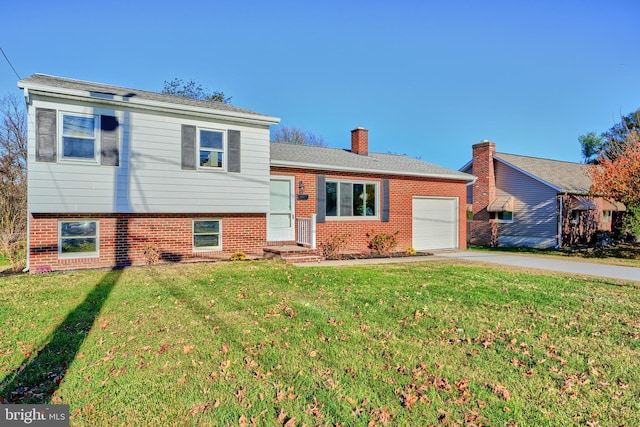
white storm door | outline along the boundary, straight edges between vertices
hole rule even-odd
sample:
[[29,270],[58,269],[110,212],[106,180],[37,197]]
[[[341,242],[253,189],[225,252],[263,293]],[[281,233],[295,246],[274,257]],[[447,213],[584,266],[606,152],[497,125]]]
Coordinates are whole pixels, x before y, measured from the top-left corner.
[[270,210],[268,216],[268,226],[267,241],[295,241],[295,231],[294,192],[293,188],[294,182],[294,177],[279,177],[272,177],[270,181]]

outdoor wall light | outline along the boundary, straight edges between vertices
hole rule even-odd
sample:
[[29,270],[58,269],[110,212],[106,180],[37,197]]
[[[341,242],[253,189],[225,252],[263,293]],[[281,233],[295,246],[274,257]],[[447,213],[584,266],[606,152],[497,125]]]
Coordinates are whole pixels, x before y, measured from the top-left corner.
[[303,181],[301,181],[303,180],[299,181],[299,193],[302,194],[304,193],[305,186]]

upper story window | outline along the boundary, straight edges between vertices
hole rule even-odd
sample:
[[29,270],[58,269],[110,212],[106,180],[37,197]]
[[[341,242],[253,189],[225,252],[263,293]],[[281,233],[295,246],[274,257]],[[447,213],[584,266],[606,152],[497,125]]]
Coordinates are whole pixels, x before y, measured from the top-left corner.
[[610,221],[611,215],[611,211],[605,210],[602,213],[602,222],[607,223]]
[[365,217],[374,218],[378,216],[377,199],[378,201],[378,183],[370,182],[326,181],[326,217]]
[[225,151],[224,148],[225,144],[224,137],[224,132],[211,130],[200,129],[199,134],[199,167],[206,168],[222,169],[225,167],[224,156]]
[[62,120],[61,157],[65,159],[95,160],[98,145],[96,140],[97,138],[97,129],[99,125],[99,120],[98,116],[69,114],[63,113]]

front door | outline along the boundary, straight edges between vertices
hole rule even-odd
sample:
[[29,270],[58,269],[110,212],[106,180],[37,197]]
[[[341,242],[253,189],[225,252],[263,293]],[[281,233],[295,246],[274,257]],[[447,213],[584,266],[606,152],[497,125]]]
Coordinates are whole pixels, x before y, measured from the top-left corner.
[[268,230],[267,241],[295,241],[294,206],[294,192],[293,188],[294,182],[294,177],[288,177],[272,176],[270,182],[270,211],[268,217]]

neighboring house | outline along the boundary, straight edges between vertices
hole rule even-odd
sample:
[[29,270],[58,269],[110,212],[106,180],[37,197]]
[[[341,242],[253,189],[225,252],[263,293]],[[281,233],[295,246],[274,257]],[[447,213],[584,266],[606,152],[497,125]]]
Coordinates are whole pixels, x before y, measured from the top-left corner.
[[403,156],[368,153],[367,130],[355,129],[352,151],[269,143],[269,127],[280,120],[230,105],[37,74],[21,80],[28,108],[28,268],[33,272],[70,269],[138,265],[158,259],[171,262],[223,258],[237,251],[261,257],[266,246],[301,243],[312,249],[329,236],[349,233],[349,251],[366,249],[366,233],[372,230],[398,233],[399,249],[466,248],[466,225],[464,203],[469,175]]
[[550,248],[592,242],[597,231],[611,231],[616,219],[625,209],[623,204],[596,197],[591,197],[589,193],[591,182],[585,173],[583,164],[495,152],[495,142],[483,141],[473,146],[473,159],[460,170],[477,176],[477,180],[469,189],[467,200],[473,217],[469,224],[469,243],[478,245],[519,246]]

